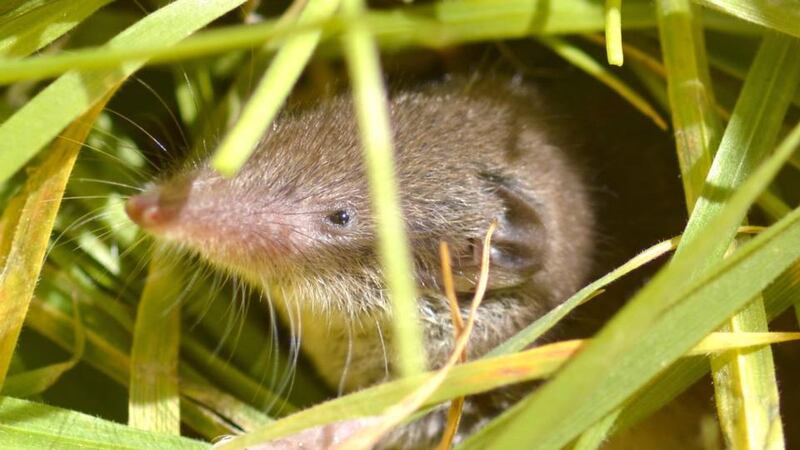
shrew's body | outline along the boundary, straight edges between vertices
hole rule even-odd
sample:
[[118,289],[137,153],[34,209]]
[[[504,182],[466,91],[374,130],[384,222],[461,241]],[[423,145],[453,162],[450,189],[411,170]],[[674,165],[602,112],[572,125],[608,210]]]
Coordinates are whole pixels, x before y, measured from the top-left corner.
[[[451,316],[441,294],[437,244],[443,239],[451,245],[458,293],[465,299],[471,298],[479,269],[480,242],[493,218],[501,224],[492,242],[490,287],[479,311],[469,347],[471,359],[480,356],[567,298],[588,280],[595,249],[595,213],[581,165],[572,159],[576,147],[562,126],[570,120],[528,84],[506,79],[486,79],[476,82],[451,81],[393,90],[389,102],[403,212],[413,254],[428,362],[432,368],[443,363],[452,347]],[[300,336],[302,348],[331,387],[351,391],[385,380],[393,369],[388,296],[375,250],[375,230],[352,105],[347,94],[283,114],[263,139],[257,151],[235,178],[226,180],[201,163],[128,202],[128,214],[150,233],[193,250],[213,263],[259,286],[283,317]],[[406,447],[426,446],[440,435],[443,416],[435,414],[420,424],[404,428],[392,441]],[[507,396],[501,395],[467,404],[463,432],[480,424],[488,413],[506,405]]]

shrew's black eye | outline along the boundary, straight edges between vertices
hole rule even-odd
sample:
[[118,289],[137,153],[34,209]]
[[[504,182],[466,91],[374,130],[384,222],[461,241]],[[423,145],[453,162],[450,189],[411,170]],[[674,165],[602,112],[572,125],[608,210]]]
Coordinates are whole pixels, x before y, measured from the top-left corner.
[[337,210],[327,216],[327,220],[333,224],[340,226],[346,226],[351,220],[351,216],[349,212],[345,210]]

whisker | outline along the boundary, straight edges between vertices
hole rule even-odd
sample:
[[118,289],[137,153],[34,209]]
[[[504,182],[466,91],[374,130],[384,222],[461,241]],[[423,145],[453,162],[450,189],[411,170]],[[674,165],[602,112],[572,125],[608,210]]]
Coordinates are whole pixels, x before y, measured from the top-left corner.
[[[176,127],[185,147],[189,149],[190,145],[188,140],[183,130],[182,123],[178,120],[173,111],[168,105],[161,95],[140,77],[134,77],[136,81],[151,93],[160,103],[164,108]],[[183,70],[185,76],[187,71]]]
[[[159,170],[159,167],[142,153],[138,147],[129,145],[129,143],[120,137],[113,133],[95,126],[93,128],[93,132],[101,134],[116,141],[118,145],[118,148],[126,150],[134,151],[143,156],[144,161],[155,171]],[[114,154],[92,146],[89,147],[89,148],[109,157],[120,163],[122,166],[134,171],[138,175],[142,173],[141,169],[130,166],[118,156]]]
[[352,323],[348,320],[346,328],[347,329],[348,345],[346,356],[343,368],[340,377],[340,379],[337,391],[337,396],[340,397],[343,395],[350,365],[352,361],[353,345],[353,336]]
[[167,149],[162,143],[143,127],[128,117],[110,108],[106,107],[105,110],[119,117],[132,125],[145,135],[159,148],[167,155],[170,155],[170,153]]
[[380,319],[375,315],[375,325],[381,346],[384,364],[384,376],[383,381],[388,380],[390,376],[389,369],[389,363],[388,354],[386,346],[382,329],[380,323]]
[[[130,172],[127,176],[131,176],[130,173],[134,174],[138,176],[143,176],[141,170],[128,164],[118,156],[97,146],[89,144],[84,141],[79,141],[66,136],[59,135],[57,138],[71,143],[80,145],[85,148],[114,161]],[[116,139],[120,144],[124,144],[124,141],[120,138],[98,127],[93,127],[93,131]],[[120,145],[120,148],[138,151],[138,149],[133,147]],[[145,159],[148,163],[152,164],[146,157]]]
[[134,190],[138,192],[142,192],[145,190],[136,186],[130,185],[123,183],[114,181],[79,177],[81,178],[73,178],[74,181],[79,182],[83,182],[104,184]]

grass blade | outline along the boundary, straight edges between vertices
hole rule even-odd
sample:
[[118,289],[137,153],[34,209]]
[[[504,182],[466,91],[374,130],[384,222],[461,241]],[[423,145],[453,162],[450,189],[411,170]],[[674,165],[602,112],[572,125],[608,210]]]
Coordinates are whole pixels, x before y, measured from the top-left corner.
[[[297,81],[320,40],[321,30],[316,29],[296,34],[286,39],[250,98],[236,124],[225,136],[211,161],[212,166],[223,175],[233,176],[246,161],[279,111]],[[300,25],[322,21],[333,15],[339,4],[339,0],[310,0],[296,21]]]
[[[716,230],[740,223],[749,207],[780,169],[800,141],[799,124],[776,151],[731,198],[725,210],[705,229],[688,250],[683,264],[671,264],[658,275],[601,330],[593,342],[553,380],[506,413],[511,418],[504,432],[492,441],[492,448],[519,449],[521,443],[535,441],[542,449],[557,448],[568,443],[587,428],[617,407],[659,373],[681,353],[735,312],[800,257],[800,248],[791,248],[800,244],[800,210],[796,210],[751,241],[700,280],[689,287],[677,289],[714,244]],[[488,434],[496,425],[489,425],[484,429]],[[477,439],[465,441],[464,448],[472,448],[468,443]],[[682,323],[681,328],[674,328],[673,323]],[[586,372],[597,375],[586,378]]]
[[800,10],[796,1],[788,0],[773,1],[769,0],[693,0],[699,3],[715,8],[750,22],[800,38]]
[[[714,379],[716,404],[721,427],[728,447],[740,449],[784,449],[784,434],[779,412],[779,397],[771,348],[766,346],[745,350],[734,350],[711,357],[712,374]],[[723,329],[733,331],[766,330],[768,325],[763,303],[760,298],[729,320]]]
[[[17,217],[3,218],[3,222],[16,224],[0,279],[0,315],[3,319],[0,326],[0,386],[3,385],[11,359],[41,270],[50,236],[63,193],[77,155],[93,123],[103,106],[102,102],[78,120],[65,131],[62,139],[56,140],[43,161],[29,178],[20,196],[24,201]],[[16,214],[16,209],[6,210],[6,214]]]
[[[2,124],[0,128],[0,182],[5,181],[34,156],[65,127],[88,110],[115,87],[143,65],[144,60],[135,60],[112,69],[87,73],[69,72],[52,83]],[[142,45],[154,44],[169,45],[179,41],[223,14],[240,5],[245,0],[176,0],[142,19],[115,37],[107,44],[110,49],[135,43]]]
[[[791,99],[786,93],[795,89],[800,81],[800,40],[770,32],[766,34],[720,145],[718,153],[710,170],[702,196],[698,199],[684,234],[684,242],[693,242],[699,238],[727,205],[734,192],[753,171],[774,144]],[[718,229],[706,258],[692,270],[693,275],[702,273],[722,258],[733,238],[739,224]],[[674,264],[680,261],[686,248],[685,244],[676,251]]]
[[642,97],[617,77],[606,67],[600,64],[588,54],[578,47],[564,40],[553,37],[540,37],[540,41],[560,56],[605,84],[619,94],[627,101],[651,120],[661,129],[667,129],[667,123],[656,110]]
[[74,314],[73,328],[75,329],[75,341],[72,355],[67,361],[31,370],[21,373],[9,376],[5,381],[1,395],[19,397],[30,397],[42,393],[58,381],[62,375],[73,368],[82,359],[85,346],[85,333],[81,321],[77,304],[73,302]]
[[677,248],[679,237],[659,243],[645,250],[624,264],[583,288],[563,303],[556,307],[488,353],[487,356],[495,356],[517,352],[530,345],[573,310],[600,293],[605,286],[650,262]]
[[106,421],[84,414],[33,402],[3,396],[0,400],[0,444],[3,448],[26,449],[56,448],[63,449],[84,449],[88,448],[99,449],[204,449],[211,448],[209,444],[181,437],[142,431],[112,422]]
[[[521,352],[457,365],[451,369],[440,386],[424,403],[424,408],[458,397],[484,392],[506,385],[544,378],[551,375],[588,344],[585,340],[569,340],[545,345]],[[437,372],[428,372],[422,374],[375,386],[313,407],[272,423],[253,432],[235,439],[220,446],[220,450],[233,450],[251,448],[257,444],[288,436],[298,431],[329,423],[379,414],[389,407],[404,399],[408,394],[427,384],[437,376]],[[766,344],[800,340],[800,333],[713,333],[687,352],[685,356],[705,355],[709,353]]]
[[702,190],[712,159],[720,140],[722,125],[715,111],[715,103],[708,65],[705,54],[703,34],[696,14],[689,0],[660,0],[656,3],[660,39],[665,67],[667,72],[668,93],[673,125],[687,208],[691,211]]
[[624,59],[621,30],[622,32],[621,19],[621,14],[622,0],[606,0],[605,9],[605,18],[606,22],[605,29],[605,34],[608,64],[622,66]]
[[[389,12],[373,11],[351,19],[363,23],[371,30],[381,46],[393,49],[410,46],[441,47],[487,39],[518,38],[534,35],[558,35],[601,31],[605,28],[604,10],[591,0],[562,0],[551,5],[539,0],[497,0],[490,2],[483,0],[466,0],[459,2],[441,2]],[[334,16],[324,20],[317,20],[302,24],[284,25],[278,20],[267,20],[260,24],[232,26],[202,32],[179,43],[146,40],[118,42],[113,46],[77,49],[61,54],[36,56],[18,60],[0,61],[0,83],[49,77],[73,70],[108,69],[133,61],[149,63],[176,61],[237,49],[257,47],[276,39],[295,36],[299,34],[324,31],[334,36],[349,24],[340,17]],[[623,16],[625,28],[639,28],[653,25],[655,21],[652,8],[647,2],[628,0]],[[548,21],[534,20],[545,5],[552,12]]]
[[178,273],[174,258],[170,260],[163,252],[156,250],[152,257],[148,278],[137,310],[131,353],[129,407],[128,424],[136,428],[179,435],[180,431],[180,416],[178,386],[178,351],[180,343],[180,307],[181,295],[185,290],[182,274]]
[[[703,375],[709,371],[709,365],[706,359],[689,359],[676,364],[671,368],[655,383],[647,388],[631,402],[619,411],[618,422],[614,425],[616,430],[624,430],[652,413],[674,398],[698,380]],[[764,291],[765,306],[769,320],[773,320],[793,304],[800,292],[800,264],[796,263]]]
[[[393,328],[392,341],[396,347],[396,363],[402,376],[406,376],[418,373],[424,369],[426,360],[417,308],[417,298],[410,251],[401,209],[394,167],[392,137],[386,101],[386,95],[381,76],[377,47],[369,30],[361,22],[354,22],[345,34],[343,42],[349,73],[353,86],[354,101],[361,137],[378,237],[378,249],[392,304],[392,314]],[[343,13],[350,17],[364,12],[363,0],[343,0]]]
[[[707,224],[713,221],[725,208],[727,193],[737,190],[774,143],[791,99],[784,94],[800,83],[800,41],[771,31],[766,34],[751,69],[705,184],[703,195],[697,202],[688,223],[683,242],[677,251],[673,264],[680,264],[685,246],[689,246]],[[738,448],[761,448],[769,441],[769,448],[783,448],[783,432],[779,418],[775,422],[778,395],[771,350],[766,348],[724,355],[712,359],[718,409],[723,430],[729,445]],[[767,331],[767,322],[762,300],[758,298],[737,315],[727,321],[723,330],[736,331]],[[733,237],[731,230],[719,228],[715,247],[696,268],[692,279],[723,259]]]
[[0,58],[15,58],[27,56],[62,36],[104,5],[108,4],[112,0],[92,0],[77,2],[70,0],[38,0],[31,2],[26,2],[15,9],[0,16]]

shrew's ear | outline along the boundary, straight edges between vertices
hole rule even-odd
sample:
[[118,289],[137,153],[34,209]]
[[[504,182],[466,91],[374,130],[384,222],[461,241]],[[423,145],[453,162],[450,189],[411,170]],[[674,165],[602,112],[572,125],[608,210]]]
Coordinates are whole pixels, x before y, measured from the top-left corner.
[[534,198],[520,188],[503,179],[497,186],[496,194],[503,202],[505,209],[504,213],[498,218],[499,226],[492,239],[490,259],[492,267],[504,269],[520,275],[528,275],[540,269],[546,246],[546,231],[540,216],[541,206]]
[[[511,288],[527,281],[532,274],[540,269],[545,255],[547,238],[541,215],[543,208],[535,198],[511,178],[492,172],[481,172],[480,176],[487,184],[492,193],[502,202],[502,212],[498,218],[498,227],[492,237],[490,249],[490,272],[488,290]],[[475,239],[471,241],[471,254],[456,255],[454,280],[457,292],[472,292],[477,281],[482,253],[482,239]]]

